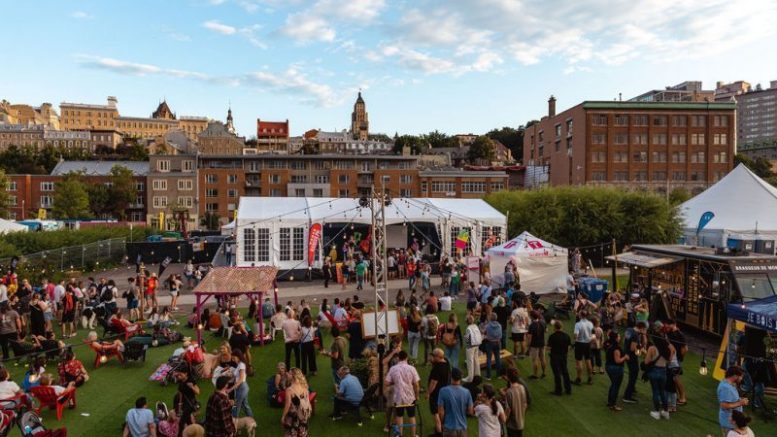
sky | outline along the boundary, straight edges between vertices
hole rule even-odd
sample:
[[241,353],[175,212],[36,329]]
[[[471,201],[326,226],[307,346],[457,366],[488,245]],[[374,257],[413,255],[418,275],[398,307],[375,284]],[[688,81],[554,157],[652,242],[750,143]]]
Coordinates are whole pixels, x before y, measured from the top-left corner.
[[256,120],[289,120],[292,134],[299,135],[309,129],[337,130],[350,128],[350,116],[357,93],[361,89],[368,109],[371,132],[416,134],[439,130],[448,134],[481,133],[503,126],[517,127],[546,114],[548,96],[556,95],[558,112],[585,100],[623,99],[688,80],[702,80],[706,88],[714,88],[716,81],[744,80],[767,87],[770,80],[777,80],[777,59],[774,55],[776,0],[187,0],[79,1],[57,0],[26,1],[0,0],[5,38],[0,59],[0,99],[29,104],[71,102],[104,104],[107,96],[116,96],[121,115],[148,116],[164,98],[176,114],[224,119],[230,104],[240,135],[255,136]]

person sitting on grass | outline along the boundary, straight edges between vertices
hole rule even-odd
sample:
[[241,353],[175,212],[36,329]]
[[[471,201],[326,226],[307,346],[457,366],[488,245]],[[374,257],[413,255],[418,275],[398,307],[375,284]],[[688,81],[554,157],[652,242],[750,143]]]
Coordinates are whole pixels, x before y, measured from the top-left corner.
[[81,386],[89,379],[88,373],[80,360],[76,359],[75,355],[71,349],[66,349],[63,359],[58,365],[58,371],[61,383],[68,383],[73,382],[77,388]]
[[22,386],[25,392],[29,392],[31,388],[35,387],[40,385],[40,378],[45,372],[45,366],[46,362],[45,357],[41,356],[37,356],[32,362],[29,370],[25,374],[22,384]]

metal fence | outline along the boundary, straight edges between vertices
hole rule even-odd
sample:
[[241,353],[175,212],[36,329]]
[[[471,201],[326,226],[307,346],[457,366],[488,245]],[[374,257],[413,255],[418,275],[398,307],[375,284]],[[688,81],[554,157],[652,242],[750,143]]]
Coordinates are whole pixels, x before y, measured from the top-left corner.
[[[100,264],[115,264],[124,262],[126,255],[126,238],[112,238],[82,245],[58,248],[25,255],[19,257],[19,265],[24,266],[30,266],[51,271],[82,270],[92,270],[100,268]],[[11,258],[0,259],[0,265],[8,266],[11,262]]]

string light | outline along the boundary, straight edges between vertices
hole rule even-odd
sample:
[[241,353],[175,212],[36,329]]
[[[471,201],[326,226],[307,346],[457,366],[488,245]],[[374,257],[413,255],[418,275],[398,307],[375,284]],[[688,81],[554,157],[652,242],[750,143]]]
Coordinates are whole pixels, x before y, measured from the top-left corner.
[[105,363],[108,361],[108,357],[105,355],[101,355],[100,360],[100,362],[104,364]]
[[702,376],[706,376],[708,373],[708,369],[706,359],[706,349],[704,348],[703,347],[702,352],[703,352],[702,359],[700,364],[699,373]]

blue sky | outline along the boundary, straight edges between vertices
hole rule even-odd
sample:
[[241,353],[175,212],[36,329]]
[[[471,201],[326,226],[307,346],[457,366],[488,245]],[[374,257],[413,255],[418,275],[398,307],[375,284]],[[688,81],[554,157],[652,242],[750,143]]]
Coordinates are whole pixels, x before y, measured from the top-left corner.
[[423,133],[436,129],[449,133],[482,133],[494,127],[520,125],[545,113],[548,95],[557,95],[559,111],[586,99],[599,100],[627,97],[687,80],[703,80],[707,89],[717,81],[745,80],[766,85],[777,78],[777,59],[774,55],[776,3],[772,0],[627,0],[341,0],[21,1],[1,0],[5,39],[0,64],[0,98],[22,103],[61,102],[104,103],[107,95],[117,96],[122,115],[149,115],[163,97],[179,115],[198,115],[223,119],[230,101],[240,135],[253,136],[256,119],[290,120],[293,135],[315,127],[328,130],[348,128],[352,106],[358,90],[362,88],[373,132]]

